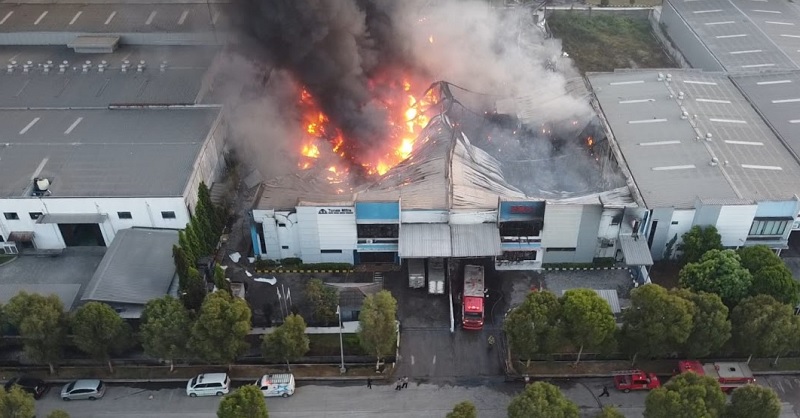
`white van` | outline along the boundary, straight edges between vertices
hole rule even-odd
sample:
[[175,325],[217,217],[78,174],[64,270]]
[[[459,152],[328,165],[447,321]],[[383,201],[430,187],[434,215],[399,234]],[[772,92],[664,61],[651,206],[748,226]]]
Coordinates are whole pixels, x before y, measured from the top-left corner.
[[265,375],[257,381],[255,383],[265,397],[278,397],[276,396],[287,397],[293,395],[295,388],[295,379],[293,374],[275,374],[271,375]]
[[229,393],[231,381],[226,373],[208,373],[204,374],[201,374],[190,380],[187,384],[186,391],[187,395],[191,397],[204,396],[222,396]]

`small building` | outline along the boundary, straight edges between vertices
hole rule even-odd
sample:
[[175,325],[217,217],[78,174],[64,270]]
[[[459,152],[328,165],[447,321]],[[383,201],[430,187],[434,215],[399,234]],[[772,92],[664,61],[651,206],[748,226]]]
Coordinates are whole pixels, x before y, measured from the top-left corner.
[[168,295],[177,296],[177,277],[172,255],[172,246],[178,244],[178,230],[130,228],[118,231],[82,296],[81,302],[97,301],[105,303],[113,307],[124,319],[140,319],[145,304],[151,300]]

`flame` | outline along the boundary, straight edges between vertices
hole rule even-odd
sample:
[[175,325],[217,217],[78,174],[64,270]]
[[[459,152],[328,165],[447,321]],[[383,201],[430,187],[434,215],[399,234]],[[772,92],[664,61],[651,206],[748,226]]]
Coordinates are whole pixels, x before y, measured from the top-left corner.
[[428,40],[430,44],[433,44],[434,42],[434,38],[431,34],[431,36],[429,36]]
[[[324,169],[327,180],[332,183],[343,183],[349,174],[348,166],[355,162],[361,165],[367,174],[382,176],[393,167],[413,154],[415,140],[430,119],[424,113],[430,106],[436,103],[435,93],[429,92],[419,98],[408,93],[420,85],[413,79],[408,77],[393,78],[388,77],[377,77],[369,80],[368,86],[374,94],[373,100],[388,111],[386,123],[389,137],[377,142],[386,145],[371,153],[372,157],[364,162],[365,155],[348,155],[348,138],[320,107],[312,94],[305,88],[300,89],[298,108],[300,112],[301,125],[304,129],[302,135],[299,166],[302,170],[316,166],[317,162],[325,161]],[[342,164],[329,165],[338,159],[348,159]]]

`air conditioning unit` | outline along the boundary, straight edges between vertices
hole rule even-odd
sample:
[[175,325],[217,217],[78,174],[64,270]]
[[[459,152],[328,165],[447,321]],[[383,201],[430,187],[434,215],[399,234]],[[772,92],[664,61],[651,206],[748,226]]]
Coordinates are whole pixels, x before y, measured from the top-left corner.
[[374,243],[373,239],[366,239],[365,242],[366,240],[366,244],[372,244]]

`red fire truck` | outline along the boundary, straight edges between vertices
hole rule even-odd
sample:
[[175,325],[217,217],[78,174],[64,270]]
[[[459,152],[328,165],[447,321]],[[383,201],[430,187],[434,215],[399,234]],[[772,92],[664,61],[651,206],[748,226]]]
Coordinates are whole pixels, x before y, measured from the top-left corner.
[[462,325],[464,329],[471,330],[478,330],[482,329],[484,322],[484,266],[466,265],[464,271],[464,285],[462,305]]
[[627,370],[621,371],[613,372],[615,388],[626,393],[627,393],[633,390],[651,390],[661,386],[658,377],[653,373],[647,373],[641,370]]
[[729,392],[737,388],[750,384],[754,384],[756,381],[750,368],[746,363],[730,362],[723,362],[702,364],[698,361],[689,360],[679,361],[679,369],[680,373],[691,372],[712,377],[719,381],[721,389],[725,392]]

